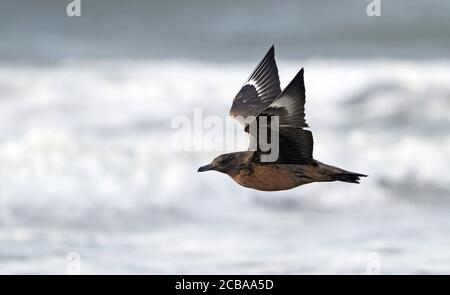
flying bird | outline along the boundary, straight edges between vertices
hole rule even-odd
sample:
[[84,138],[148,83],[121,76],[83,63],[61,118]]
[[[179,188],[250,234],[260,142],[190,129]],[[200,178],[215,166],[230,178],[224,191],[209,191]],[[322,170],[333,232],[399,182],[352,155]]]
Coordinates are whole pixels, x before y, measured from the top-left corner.
[[[250,136],[252,145],[256,141],[256,147],[246,151],[223,154],[217,157],[209,164],[199,168],[198,172],[213,170],[227,174],[235,181],[242,186],[262,191],[274,191],[287,190],[307,183],[339,181],[351,183],[359,183],[361,177],[366,177],[367,175],[347,171],[337,167],[325,164],[313,158],[313,136],[305,119],[305,96],[304,73],[303,67],[283,91],[281,91],[277,67],[274,54],[274,46],[272,46],[244,84],[233,100],[230,115],[245,125],[245,130]],[[271,134],[278,137],[278,158],[274,161],[263,161],[262,157],[265,153],[258,142],[258,134],[254,135],[249,132],[250,123],[242,118],[254,118],[252,122],[257,124],[257,130],[264,128]],[[277,128],[271,129],[272,125],[260,123],[263,116],[269,121],[277,116]]]

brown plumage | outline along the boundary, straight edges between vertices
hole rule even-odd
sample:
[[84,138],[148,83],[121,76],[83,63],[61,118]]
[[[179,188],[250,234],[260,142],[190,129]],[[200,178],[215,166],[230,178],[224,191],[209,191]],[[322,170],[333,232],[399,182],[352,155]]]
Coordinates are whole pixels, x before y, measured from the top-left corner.
[[[199,172],[214,170],[227,174],[242,186],[263,191],[276,191],[290,189],[307,183],[318,182],[340,181],[352,183],[359,183],[360,177],[366,177],[367,175],[351,172],[332,166],[321,163],[313,158],[313,137],[311,131],[304,129],[309,127],[306,122],[304,109],[305,101],[305,88],[302,68],[285,89],[281,91],[277,68],[274,56],[274,47],[272,46],[242,87],[234,99],[230,112],[232,116],[245,125],[245,131],[249,133],[255,150],[225,154],[221,155],[214,159],[212,163],[198,168]],[[278,158],[271,162],[263,162],[261,156],[265,154],[257,139],[258,131],[264,127],[268,133],[279,138]],[[260,123],[263,116],[269,121],[275,117],[279,120],[277,130],[271,130],[272,125]],[[249,126],[254,123],[258,126],[256,135],[251,134]]]

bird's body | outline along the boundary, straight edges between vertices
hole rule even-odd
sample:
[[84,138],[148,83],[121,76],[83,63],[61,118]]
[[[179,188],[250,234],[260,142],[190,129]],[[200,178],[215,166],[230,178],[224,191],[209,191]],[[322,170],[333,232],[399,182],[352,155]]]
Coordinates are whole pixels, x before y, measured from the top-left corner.
[[347,178],[346,182],[356,182],[358,176],[364,176],[364,175],[347,171],[333,166],[327,165],[316,160],[309,164],[284,164],[262,163],[255,160],[255,152],[250,151],[225,154],[234,159],[230,161],[235,162],[234,169],[230,169],[227,174],[237,183],[245,187],[263,191],[276,191],[287,190],[305,184],[315,182],[326,182],[338,180],[344,181],[344,178]]
[[[234,99],[230,114],[245,125],[245,130],[250,136],[256,148],[246,151],[219,155],[212,163],[199,168],[199,172],[214,170],[227,174],[239,184],[245,187],[263,191],[274,191],[287,190],[307,183],[318,182],[340,181],[352,183],[359,183],[359,178],[367,175],[347,171],[340,168],[325,164],[313,159],[313,137],[310,130],[304,129],[309,127],[305,120],[305,89],[302,69],[282,92],[280,88],[277,68],[274,57],[274,50],[273,45],[266,55],[258,65]],[[275,160],[264,160],[267,152],[260,137],[260,130],[266,131],[266,134],[270,134],[270,143],[275,143],[278,153]],[[249,124],[256,124],[256,132],[250,132]],[[276,126],[266,123],[276,117]],[[260,120],[262,117],[265,121]]]

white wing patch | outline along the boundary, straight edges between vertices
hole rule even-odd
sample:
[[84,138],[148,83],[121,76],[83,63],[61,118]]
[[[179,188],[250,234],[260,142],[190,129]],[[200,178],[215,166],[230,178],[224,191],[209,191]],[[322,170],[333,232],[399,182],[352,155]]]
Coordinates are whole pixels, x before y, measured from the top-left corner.
[[252,79],[253,80],[249,80],[246,84],[252,85],[257,89],[255,90],[259,93],[261,88],[258,84],[258,82]]

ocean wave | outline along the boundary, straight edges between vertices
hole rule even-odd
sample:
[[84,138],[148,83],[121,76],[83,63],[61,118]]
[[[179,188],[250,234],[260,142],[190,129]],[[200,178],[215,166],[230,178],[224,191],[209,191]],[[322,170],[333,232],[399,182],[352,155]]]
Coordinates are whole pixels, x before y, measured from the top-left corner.
[[[171,128],[172,119],[177,116],[192,118],[194,108],[201,108],[205,116],[215,115],[226,118],[232,99],[253,64],[213,64],[184,61],[120,61],[110,62],[68,61],[50,65],[2,64],[0,70],[0,223],[30,225],[44,223],[106,225],[152,223],[190,218],[197,219],[222,213],[273,211],[338,210],[407,200],[411,202],[449,199],[450,187],[450,61],[413,62],[394,60],[363,61],[314,59],[304,62],[307,94],[307,118],[315,137],[315,158],[327,163],[370,175],[359,186],[335,183],[309,185],[286,192],[262,193],[239,187],[226,176],[213,173],[198,176],[195,169],[211,159],[221,151],[173,151],[171,141],[176,130]],[[282,86],[286,85],[302,64],[283,60],[279,65]]]

